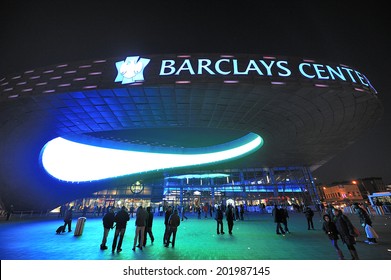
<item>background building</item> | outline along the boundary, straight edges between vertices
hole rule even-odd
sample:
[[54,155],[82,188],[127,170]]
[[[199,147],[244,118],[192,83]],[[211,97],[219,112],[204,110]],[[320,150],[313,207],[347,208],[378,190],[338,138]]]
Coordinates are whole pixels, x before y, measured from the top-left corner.
[[382,178],[374,177],[372,178],[364,178],[351,181],[339,182],[334,183],[330,186],[323,186],[319,185],[318,188],[319,195],[324,203],[330,203],[344,205],[350,205],[355,202],[362,203],[369,203],[368,196],[379,192],[385,192],[386,188],[383,182]]

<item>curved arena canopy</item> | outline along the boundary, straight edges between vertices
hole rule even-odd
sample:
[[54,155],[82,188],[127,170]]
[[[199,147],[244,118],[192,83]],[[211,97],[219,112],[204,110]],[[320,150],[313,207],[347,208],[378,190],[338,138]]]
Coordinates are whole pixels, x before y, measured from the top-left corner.
[[[81,144],[125,150],[132,150],[134,145],[160,153],[168,148],[185,153],[190,149],[220,146],[253,133],[263,138],[263,148],[245,152],[229,161],[218,161],[204,162],[214,168],[228,167],[243,168],[250,167],[305,166],[315,169],[349,146],[380,119],[383,109],[373,85],[362,71],[346,65],[297,58],[266,56],[254,54],[217,54],[161,55],[130,54],[124,57],[58,64],[0,78],[0,119],[2,165],[0,177],[4,185],[23,189],[26,185],[34,187],[44,184],[57,184],[51,175],[43,171],[40,154],[44,154],[43,147],[52,140],[59,137]],[[16,170],[24,176],[15,175]]]

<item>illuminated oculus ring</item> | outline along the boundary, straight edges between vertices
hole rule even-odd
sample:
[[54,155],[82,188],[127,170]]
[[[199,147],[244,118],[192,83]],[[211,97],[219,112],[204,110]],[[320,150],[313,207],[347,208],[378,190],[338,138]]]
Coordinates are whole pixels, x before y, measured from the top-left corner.
[[250,133],[240,138],[223,144],[205,147],[189,148],[152,147],[144,145],[136,145],[140,148],[135,149],[135,145],[132,145],[132,150],[122,148],[120,149],[86,144],[69,140],[59,137],[48,142],[43,148],[41,152],[41,157],[42,165],[48,173],[59,180],[77,182],[82,182],[98,180],[139,173],[174,168],[215,163],[243,156],[257,150],[263,145],[263,141],[262,137],[254,133]]

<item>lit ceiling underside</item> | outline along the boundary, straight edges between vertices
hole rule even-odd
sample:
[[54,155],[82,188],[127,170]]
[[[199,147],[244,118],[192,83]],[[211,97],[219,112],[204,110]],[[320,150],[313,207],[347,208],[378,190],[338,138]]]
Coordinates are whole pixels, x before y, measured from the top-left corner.
[[43,166],[48,173],[58,179],[65,181],[78,182],[98,180],[139,173],[162,170],[179,167],[188,167],[221,162],[225,160],[231,160],[245,155],[254,151],[262,146],[263,142],[262,138],[255,134],[251,133],[239,139],[219,145],[213,146],[194,148],[169,148],[129,145],[128,149],[117,149],[109,147],[109,140],[105,146],[96,146],[75,142],[59,137],[48,142],[43,149],[41,158]]

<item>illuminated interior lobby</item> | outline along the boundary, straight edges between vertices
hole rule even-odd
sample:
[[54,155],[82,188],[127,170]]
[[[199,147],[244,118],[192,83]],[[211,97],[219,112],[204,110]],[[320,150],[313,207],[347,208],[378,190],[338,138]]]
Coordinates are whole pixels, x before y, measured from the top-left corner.
[[156,205],[163,203],[191,205],[196,199],[201,203],[223,203],[229,199],[249,206],[280,199],[309,204],[319,203],[312,172],[349,146],[381,118],[383,108],[376,91],[364,74],[350,66],[303,59],[245,54],[172,54],[168,55],[142,55],[59,64],[0,77],[0,149],[2,155],[0,174],[2,204],[13,204],[16,209],[52,209],[66,203],[98,204],[119,203],[129,205],[136,203]]
[[90,212],[94,211],[94,206],[114,206],[118,208],[123,205],[129,209],[136,208],[140,205],[152,206],[157,213],[159,206],[165,206],[169,205],[186,207],[187,211],[194,211],[197,206],[210,205],[232,204],[237,206],[241,204],[245,205],[247,211],[260,212],[262,204],[267,205],[281,204],[290,205],[299,205],[315,203],[319,201],[315,187],[315,183],[308,169],[301,167],[291,167],[289,168],[277,168],[273,169],[265,168],[257,168],[241,170],[223,170],[230,173],[219,173],[219,170],[215,170],[211,173],[196,173],[165,177],[164,179],[149,182],[137,181],[132,184],[121,186],[117,188],[102,190],[94,193],[89,197],[73,201],[69,204],[81,207],[88,206]]

